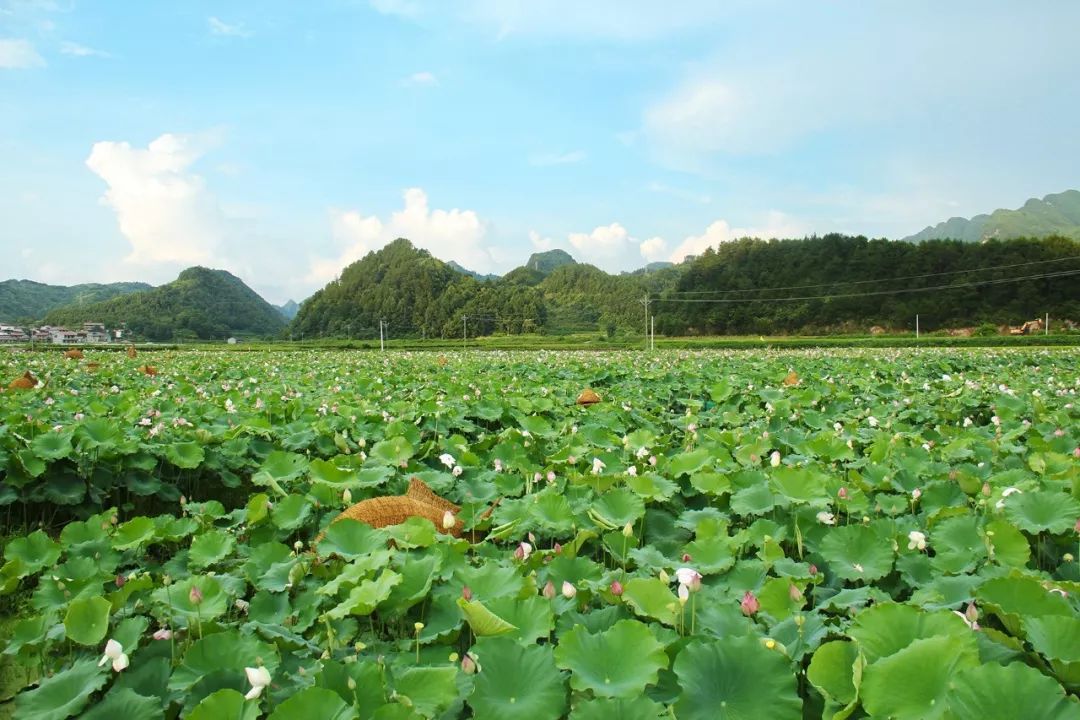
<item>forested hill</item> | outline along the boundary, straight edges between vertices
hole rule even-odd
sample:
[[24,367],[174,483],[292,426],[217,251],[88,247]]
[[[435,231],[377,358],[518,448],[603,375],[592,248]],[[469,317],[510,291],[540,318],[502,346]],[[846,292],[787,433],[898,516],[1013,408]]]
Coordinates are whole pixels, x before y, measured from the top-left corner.
[[105,302],[61,308],[48,313],[46,323],[58,325],[74,325],[88,321],[100,321],[111,327],[126,326],[131,332],[152,340],[197,339],[224,339],[231,336],[272,336],[280,332],[287,324],[278,309],[268,303],[239,279],[227,271],[193,267],[183,271],[175,281],[153,289],[114,298]]
[[151,289],[151,285],[135,282],[127,282],[107,284],[83,284],[71,286],[62,286],[50,285],[27,280],[5,280],[0,283],[0,323],[28,323],[40,320],[51,310],[65,305],[84,305],[102,301],[124,294]]
[[680,334],[761,334],[842,327],[864,330],[873,325],[895,328],[912,328],[917,313],[923,328],[975,326],[981,323],[1016,323],[1045,315],[1080,320],[1080,259],[1080,241],[1059,237],[971,243],[932,240],[917,244],[834,235],[819,238],[773,241],[745,239],[711,248],[686,267],[675,287],[656,302],[657,332]]
[[603,329],[606,333],[644,327],[644,307],[637,302],[648,291],[656,293],[673,284],[678,272],[671,269],[649,274],[612,276],[594,267],[551,255],[540,258],[539,269],[519,268],[499,279],[481,281],[464,274],[401,238],[347,267],[338,278],[304,302],[289,331],[293,338],[333,337],[378,338],[380,319],[391,336],[430,337],[460,337],[465,330],[472,336],[503,332],[562,332]]
[[982,242],[989,239],[1007,239],[1019,237],[1041,237],[1055,235],[1080,239],[1080,191],[1068,190],[1061,193],[1047,195],[1043,199],[1030,198],[1022,207],[1015,210],[999,209],[990,214],[977,215],[969,219],[955,217],[906,238],[905,241],[916,242],[932,239],[954,239],[969,242]]

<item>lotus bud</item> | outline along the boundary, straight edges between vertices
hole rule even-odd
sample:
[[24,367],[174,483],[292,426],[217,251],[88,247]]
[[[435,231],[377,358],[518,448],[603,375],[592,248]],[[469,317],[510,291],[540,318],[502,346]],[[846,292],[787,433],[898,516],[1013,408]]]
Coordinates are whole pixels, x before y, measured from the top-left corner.
[[992,491],[989,483],[984,482],[981,489],[983,496],[989,497]]
[[355,691],[357,687],[356,681],[352,677],[348,677],[347,682],[347,686],[350,691]]
[[746,591],[740,603],[740,609],[743,614],[748,617],[752,616],[758,612],[760,608],[760,602],[751,591]]
[[561,592],[564,597],[568,599],[572,599],[576,596],[577,592],[577,588],[572,584],[567,581],[563,581],[561,589]]
[[467,654],[461,659],[461,669],[466,674],[474,674],[479,670],[478,666],[469,653]]
[[795,585],[793,584],[789,586],[789,598],[794,602],[800,602],[804,596],[801,590]]
[[293,546],[295,551],[298,552],[302,551],[303,547],[303,542],[300,540],[298,540],[294,542]]
[[467,601],[471,601],[473,597],[473,594],[471,590],[468,586],[463,586],[461,595],[463,599]]
[[551,580],[548,580],[542,590],[542,595],[549,600],[554,598],[556,594],[555,586]]
[[665,584],[668,584],[670,581],[670,577],[663,568],[661,569],[658,576],[661,581]]
[[685,585],[680,584],[678,590],[678,599],[681,606],[685,606],[689,598],[689,588]]
[[350,489],[346,488],[342,494],[342,501],[345,506],[350,506],[352,503],[352,494]]
[[633,527],[632,523],[628,522],[624,525],[622,530],[622,534],[625,538],[629,538],[633,537]]
[[771,467],[779,467],[781,463],[781,456],[779,452],[774,450],[770,456],[770,463]]
[[842,487],[838,490],[837,495],[838,499],[843,500],[848,500],[848,491],[846,487]]
[[117,588],[122,588],[125,584],[127,580],[123,575],[117,575],[114,581]]
[[815,564],[811,564],[808,569],[809,572],[811,576],[816,576],[819,572],[817,567]]
[[915,488],[912,492],[912,497],[913,501],[917,500],[921,497],[922,493],[921,489],[917,488]]
[[194,605],[200,605],[202,602],[204,597],[202,592],[198,587],[193,585],[190,590],[189,595],[189,601]]
[[553,547],[553,552],[556,554],[561,554],[562,550],[562,546],[560,543],[556,542]]
[[444,514],[442,521],[442,526],[444,530],[449,530],[453,528],[456,524],[456,520],[452,511],[448,510]]
[[611,583],[610,588],[611,593],[617,597],[621,596],[623,592],[623,586],[617,579]]
[[974,602],[970,602],[967,606],[964,614],[966,619],[971,623],[975,623],[979,616],[978,610]]

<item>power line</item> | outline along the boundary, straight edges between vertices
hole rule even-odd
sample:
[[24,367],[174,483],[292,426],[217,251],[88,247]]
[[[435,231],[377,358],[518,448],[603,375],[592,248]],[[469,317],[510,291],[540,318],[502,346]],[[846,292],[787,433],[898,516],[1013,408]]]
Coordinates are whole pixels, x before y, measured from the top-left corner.
[[726,294],[775,291],[832,287],[839,285],[857,285],[899,281],[989,271],[1011,269],[1043,264],[1080,260],[1080,255],[1067,257],[1011,264],[914,275],[853,281],[840,281],[829,283],[778,287],[717,290],[683,291],[670,291],[664,296],[677,295]]
[[932,286],[921,288],[905,288],[890,290],[871,291],[862,293],[845,293],[808,296],[784,297],[715,299],[677,298],[657,298],[654,302],[701,303],[732,304],[748,303],[822,300],[904,294],[943,290],[963,289],[988,285],[1005,284],[1033,280],[1080,275],[1080,269],[1011,278],[1003,278],[969,282],[958,284]]

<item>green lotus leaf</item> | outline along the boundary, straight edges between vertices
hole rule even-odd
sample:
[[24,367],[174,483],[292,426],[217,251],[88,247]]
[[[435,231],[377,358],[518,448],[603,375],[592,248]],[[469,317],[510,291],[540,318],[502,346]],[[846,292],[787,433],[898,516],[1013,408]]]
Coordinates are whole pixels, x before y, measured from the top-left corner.
[[978,666],[980,662],[977,645],[972,633],[962,642],[951,636],[940,636],[915,640],[906,647],[867,666],[864,671],[860,694],[863,707],[871,716],[894,718],[898,720],[932,720],[943,716],[948,707],[944,700],[953,678],[958,671]]
[[476,720],[555,720],[563,716],[567,701],[566,681],[555,665],[550,646],[522,645],[507,637],[482,639],[475,647],[480,669],[475,678],[472,692],[467,700]]
[[274,709],[272,713],[268,716],[268,720],[349,720],[358,717],[356,710],[348,705],[333,691],[316,687],[308,687],[292,695]]
[[279,663],[278,652],[274,645],[267,644],[250,635],[243,634],[233,628],[207,636],[194,642],[186,651],[181,663],[172,674],[169,683],[170,691],[186,692],[202,678],[217,671],[233,671],[242,673],[244,668],[264,665],[273,677]]
[[608,630],[592,635],[579,625],[562,635],[554,655],[558,667],[571,671],[571,686],[578,691],[591,690],[596,696],[629,698],[642,693],[647,685],[657,683],[659,670],[667,668],[669,662],[662,643],[658,641],[648,626],[636,620],[621,620]]
[[791,502],[799,504],[826,501],[828,497],[825,490],[825,484],[828,478],[818,471],[805,467],[781,467],[774,470],[771,474],[771,484],[776,492]]
[[[203,623],[216,618],[225,613],[227,606],[227,597],[218,579],[212,576],[193,576],[167,586],[161,587],[154,591],[152,596],[155,601],[169,608],[172,614],[171,618],[183,627],[192,627],[198,623]],[[192,602],[192,588],[197,588],[203,599],[197,603]]]
[[153,541],[157,528],[153,520],[143,516],[138,516],[119,525],[112,539],[112,547],[117,550],[126,550],[139,548]]
[[676,657],[673,668],[682,690],[674,707],[674,713],[681,720],[748,720],[752,718],[768,718],[772,720],[802,720],[802,703],[797,695],[795,674],[783,654],[766,648],[755,635],[728,637],[721,640],[691,642]]
[[264,520],[268,515],[271,503],[269,497],[264,493],[256,493],[250,497],[245,509],[245,522],[250,526],[255,525]]
[[271,522],[281,530],[295,530],[304,524],[312,514],[313,504],[306,496],[297,494],[288,494],[274,502],[270,510]]
[[115,720],[119,718],[126,720],[157,720],[164,717],[161,700],[156,697],[148,697],[140,695],[129,688],[114,688],[98,703],[85,712],[80,714],[80,720]]
[[38,457],[47,460],[54,461],[69,457],[73,451],[72,432],[49,432],[35,437],[31,443],[31,448]]
[[297,453],[279,450],[272,450],[258,469],[267,474],[279,483],[297,479],[307,473],[309,468],[309,461],[305,456]]
[[1007,518],[1020,529],[1035,534],[1045,531],[1055,534],[1072,530],[1080,513],[1080,502],[1068,494],[1046,491],[1035,491],[1012,496],[1005,501],[1005,513]]
[[456,583],[460,587],[469,587],[474,598],[484,601],[507,595],[519,596],[525,587],[525,579],[512,567],[493,562],[489,562],[477,567],[469,566],[459,569],[455,574]]
[[[548,578],[552,580],[557,587],[561,587],[561,583],[565,581],[575,585],[585,583],[598,582],[602,577],[603,569],[599,564],[586,557],[571,557],[561,554],[547,565]],[[622,539],[621,533],[617,533],[620,539]]]
[[674,626],[680,616],[681,610],[678,599],[671,589],[669,585],[657,578],[633,578],[623,583],[624,589],[622,598],[633,610],[635,614],[657,620],[667,625]]
[[[348,563],[333,577],[315,589],[318,595],[336,596],[342,589],[350,589],[362,581],[371,577],[379,571],[388,567],[390,563],[391,552],[385,549],[381,549],[355,559]],[[415,580],[419,571],[413,570],[411,562],[402,569],[403,575],[407,573]],[[391,599],[398,593],[400,586],[391,593]]]
[[1069,663],[1080,663],[1080,618],[1061,615],[1046,615],[1048,616],[1024,618],[1023,625],[1028,639],[1035,651],[1049,659]]
[[973,516],[966,515],[946,519],[934,526],[931,535],[931,539],[935,555],[930,564],[941,574],[956,574],[971,571],[980,563],[987,559],[986,546],[979,532],[977,519]]
[[376,580],[365,580],[351,590],[347,598],[335,607],[325,613],[324,617],[330,619],[340,619],[350,615],[363,616],[370,615],[378,605],[389,597],[393,588],[401,582],[403,576],[391,570],[384,570]]
[[189,562],[192,567],[201,569],[219,562],[231,554],[235,546],[235,540],[233,536],[220,530],[211,530],[195,538],[192,542],[189,554]]
[[164,449],[164,455],[167,460],[178,468],[185,469],[194,469],[199,467],[205,460],[205,453],[201,445],[195,442],[180,442],[167,445]]
[[343,490],[347,488],[355,489],[360,486],[351,482],[357,477],[353,470],[340,468],[330,461],[317,458],[310,461],[309,470],[309,476],[313,482],[328,485],[339,490]]
[[730,569],[734,565],[739,548],[738,544],[734,539],[724,535],[716,535],[692,541],[685,548],[685,552],[691,555],[694,568],[704,575],[712,575],[722,573]]
[[681,453],[669,459],[666,468],[667,472],[673,477],[681,475],[691,475],[700,471],[713,460],[713,455],[707,448],[698,448],[698,449]]
[[645,500],[662,502],[671,499],[679,490],[679,486],[670,480],[656,473],[646,473],[634,476],[626,478],[626,486],[637,495]]
[[242,693],[236,690],[225,688],[217,691],[205,697],[187,716],[187,720],[219,720],[226,717],[232,720],[257,720],[260,714],[258,704],[246,701]]
[[1013,525],[1007,521],[998,519],[987,523],[985,529],[993,552],[992,559],[998,563],[1012,567],[1021,568],[1025,567],[1030,559],[1031,549],[1029,540]]
[[436,543],[437,533],[434,523],[428,518],[413,516],[408,518],[403,522],[386,528],[387,533],[397,547],[404,549],[409,549],[421,547],[429,547]]
[[534,496],[534,502],[522,502],[523,519],[528,523],[535,522],[538,527],[555,535],[569,532],[575,526],[575,519],[573,511],[565,496],[557,492],[546,490]]
[[1059,594],[1051,592],[1036,579],[1022,576],[1010,576],[991,579],[981,585],[977,592],[979,603],[998,617],[1012,635],[1019,635],[1021,631],[1021,619],[1049,615],[1073,616],[1073,611],[1067,600]]
[[398,466],[408,461],[415,453],[413,446],[403,437],[397,436],[380,441],[373,446],[369,455],[370,460],[386,465]]
[[622,698],[594,698],[577,702],[569,716],[569,720],[609,720],[614,717],[620,720],[656,720],[667,715],[667,711],[664,706],[644,696],[638,696],[630,699]]
[[776,500],[772,492],[766,484],[755,484],[737,491],[731,498],[731,510],[741,516],[759,516],[770,512],[776,504]]
[[554,617],[551,603],[543,597],[536,595],[523,599],[505,596],[491,600],[486,605],[496,615],[514,626],[514,630],[510,631],[507,636],[525,644],[534,644],[539,638],[548,638],[553,627]]
[[451,666],[444,667],[411,667],[395,674],[393,680],[393,688],[397,695],[408,698],[408,704],[414,711],[426,717],[437,717],[457,700],[459,693],[456,683],[458,668]]
[[866,581],[878,579],[888,575],[892,569],[894,554],[890,539],[880,536],[872,527],[861,525],[850,525],[846,526],[829,528],[820,544],[820,553],[828,563],[829,570],[839,578],[850,581]]
[[374,528],[367,524],[350,518],[346,518],[332,523],[326,528],[324,539],[318,543],[318,550],[321,555],[326,556],[336,554],[349,559],[365,555],[380,549],[386,548],[389,537],[386,531]]
[[80,451],[96,449],[103,451],[113,450],[122,439],[121,432],[112,421],[102,418],[93,418],[82,422],[77,427],[74,433]]
[[42,569],[55,565],[60,556],[61,548],[59,544],[53,541],[41,530],[36,530],[27,536],[15,539],[8,543],[4,550],[4,558],[9,561],[17,560],[22,563],[20,567],[20,577],[37,572]]
[[959,641],[971,635],[971,631],[961,619],[949,611],[926,612],[909,605],[887,602],[877,604],[860,612],[855,618],[847,634],[857,642],[860,650],[870,664],[895,653],[915,640],[948,635]]
[[74,598],[69,605],[64,622],[67,637],[80,644],[91,646],[99,644],[105,637],[108,631],[110,613],[112,606],[110,602],[102,596]]
[[1021,663],[1014,663],[1004,666],[993,662],[959,672],[953,679],[946,700],[953,720],[1013,720],[1017,718],[1038,718],[1042,720],[1080,720],[1080,704],[1070,699],[1058,683],[1033,668]]
[[856,680],[856,666],[859,661],[859,652],[855,643],[837,640],[825,643],[816,650],[807,670],[807,679],[828,701],[843,706],[851,704],[856,698],[857,693]]
[[593,509],[601,516],[618,526],[636,523],[645,513],[644,501],[627,488],[620,487],[608,491],[599,496],[593,504]]
[[469,624],[474,634],[479,637],[483,637],[506,634],[518,629],[513,625],[492,612],[481,602],[476,600],[468,601],[463,598],[458,598],[457,603],[464,617]]
[[[419,555],[414,553],[400,567],[402,582],[394,587],[388,599],[379,606],[379,612],[393,615],[400,615],[422,600],[429,594],[432,584],[442,564],[442,557],[436,554]],[[385,562],[376,567],[381,567]]]
[[540,416],[532,415],[521,419],[520,422],[521,427],[533,435],[544,437],[549,437],[555,435],[555,430],[547,420]]
[[98,667],[96,658],[88,658],[76,662],[69,668],[41,681],[37,688],[20,693],[15,700],[16,716],[38,720],[63,720],[81,711],[94,693],[102,687],[108,680],[107,672],[112,672],[110,668]]

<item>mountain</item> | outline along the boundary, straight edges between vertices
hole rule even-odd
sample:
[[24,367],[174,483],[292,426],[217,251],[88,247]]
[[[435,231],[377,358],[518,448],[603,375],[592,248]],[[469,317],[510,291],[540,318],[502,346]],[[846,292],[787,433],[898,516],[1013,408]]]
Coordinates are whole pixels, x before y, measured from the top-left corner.
[[121,296],[102,302],[59,308],[52,311],[44,318],[48,324],[73,325],[88,321],[100,321],[111,327],[126,325],[130,333],[157,341],[184,339],[218,340],[233,336],[273,336],[287,325],[279,310],[265,301],[238,278],[229,272],[194,266],[183,271],[175,281],[155,288]]
[[1007,239],[1019,237],[1044,237],[1055,235],[1080,239],[1080,191],[1068,190],[1061,193],[1048,195],[1041,199],[1031,198],[1021,208],[1014,210],[999,209],[990,214],[977,215],[969,219],[955,217],[902,239],[909,242],[920,242],[932,239],[955,239],[967,242],[984,242],[990,239]]
[[151,289],[152,286],[144,283],[130,282],[107,284],[83,284],[72,286],[54,286],[27,280],[13,280],[0,281],[0,322],[11,323],[15,322],[30,323],[41,320],[50,310],[67,305],[86,305],[106,300],[121,295]]
[[467,269],[455,261],[450,260],[446,263],[450,268],[459,273],[484,282],[497,280],[500,276],[493,274],[483,274]]
[[530,270],[538,272],[544,275],[549,274],[557,268],[566,265],[572,265],[577,263],[570,254],[560,249],[555,249],[544,252],[533,253],[529,258],[524,267]]
[[300,305],[290,298],[287,302],[280,306],[275,307],[286,320],[291,320],[295,317],[299,310]]

